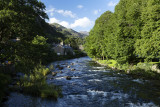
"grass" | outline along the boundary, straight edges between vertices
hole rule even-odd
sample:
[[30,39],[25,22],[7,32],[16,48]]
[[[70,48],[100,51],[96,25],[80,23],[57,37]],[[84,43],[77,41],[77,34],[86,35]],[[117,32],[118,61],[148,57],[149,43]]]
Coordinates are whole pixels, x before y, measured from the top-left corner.
[[140,62],[135,65],[123,64],[118,64],[117,61],[113,60],[98,60],[94,59],[92,60],[96,61],[101,64],[107,66],[111,68],[117,68],[118,70],[122,70],[126,72],[127,74],[131,75],[136,78],[142,78],[147,79],[160,80],[160,73],[159,73],[152,69],[153,64],[154,65],[157,65],[157,69],[156,67],[157,71],[159,68],[158,68],[160,64],[159,62],[143,62],[145,63]]
[[46,66],[38,65],[39,66],[35,67],[32,73],[28,75],[29,74],[26,74],[22,77],[18,83],[18,85],[22,88],[23,92],[23,93],[28,94],[35,96],[38,96],[44,98],[49,98],[54,99],[56,100],[57,98],[62,96],[61,93],[61,89],[58,87],[54,85],[51,85],[47,84],[46,79],[46,75],[51,72],[49,71],[52,69],[54,69],[52,65],[48,68],[44,67]]
[[98,60],[98,63],[105,65],[112,68],[113,66],[115,68],[117,65],[117,61],[113,60]]

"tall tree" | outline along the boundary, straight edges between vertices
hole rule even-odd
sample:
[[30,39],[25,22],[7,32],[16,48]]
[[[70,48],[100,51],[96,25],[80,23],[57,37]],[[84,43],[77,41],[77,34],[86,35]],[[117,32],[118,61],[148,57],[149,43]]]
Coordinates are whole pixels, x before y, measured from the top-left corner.
[[116,39],[115,53],[117,58],[116,59],[121,63],[127,63],[125,62],[131,63],[136,59],[136,55],[134,53],[135,49],[134,46],[136,39],[140,36],[141,22],[140,15],[141,17],[141,0],[121,0],[118,5],[117,5],[115,9],[115,13],[114,13],[116,16],[117,27],[114,29],[118,30],[115,32],[116,37],[115,41]]
[[106,38],[104,33],[105,27],[108,25],[106,25],[109,21],[112,14],[110,11],[108,11],[103,14],[96,20],[95,25],[92,30],[91,30],[89,35],[86,39],[85,49],[91,57],[94,56],[98,58],[103,58],[107,56],[106,54],[107,54],[105,43],[104,39]]
[[[23,45],[22,46],[22,47],[33,40],[34,37],[38,34],[42,33],[41,30],[42,32],[39,22],[40,24],[40,20],[44,20],[44,19],[48,18],[44,10],[45,10],[45,5],[41,2],[37,0],[1,0],[0,3],[0,53],[1,51],[0,57],[1,61],[4,60],[14,60],[13,54],[15,54],[15,51],[17,47],[16,42],[12,42],[14,41],[11,39],[16,39],[18,36],[20,39],[19,46]],[[23,48],[20,49],[23,50]]]
[[141,38],[139,38],[136,42],[136,52],[138,56],[146,59],[146,61],[151,61],[151,60],[156,58],[160,58],[160,46],[159,48],[160,44],[160,1],[158,0],[146,0],[148,1],[144,2],[143,7],[142,14],[141,18],[143,22],[143,27],[141,33]]

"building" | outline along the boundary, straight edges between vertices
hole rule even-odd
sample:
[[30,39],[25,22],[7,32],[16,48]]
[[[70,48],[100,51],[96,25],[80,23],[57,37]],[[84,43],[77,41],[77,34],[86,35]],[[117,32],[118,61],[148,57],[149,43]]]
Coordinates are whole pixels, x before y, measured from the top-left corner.
[[62,41],[60,44],[53,44],[53,48],[51,49],[53,49],[56,54],[57,52],[57,55],[75,55],[75,53],[72,48],[72,47],[69,46],[71,45],[64,45]]

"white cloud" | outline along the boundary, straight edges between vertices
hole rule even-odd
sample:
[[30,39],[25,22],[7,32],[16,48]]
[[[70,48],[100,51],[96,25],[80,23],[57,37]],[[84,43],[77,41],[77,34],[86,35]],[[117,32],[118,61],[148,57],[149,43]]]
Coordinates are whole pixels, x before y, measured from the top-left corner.
[[115,5],[119,2],[115,2],[111,1],[108,3],[108,6],[112,6],[110,7],[115,6],[117,6]]
[[69,23],[65,21],[61,21],[53,17],[54,18],[51,18],[49,19],[49,23],[57,23],[65,27],[69,28],[70,27]]
[[72,25],[71,23],[71,28],[80,27],[85,28],[91,26],[93,22],[88,18],[87,17],[83,17],[85,18],[81,18],[76,20],[75,21]]
[[82,7],[83,9],[83,5],[78,5],[77,8],[81,9]]
[[50,16],[53,16],[55,14],[52,12],[51,11]]
[[77,16],[71,12],[73,11],[65,10],[56,10],[56,12],[63,15],[64,16],[70,16],[71,18],[75,18]]
[[66,17],[68,17],[68,16],[72,18],[75,18],[76,17],[76,13],[75,15],[72,11],[66,10],[62,10],[61,8],[60,10],[53,8],[49,8],[51,9],[48,9],[44,12],[48,13],[51,17],[55,14],[53,13],[57,13],[62,15]]
[[59,24],[65,27],[70,28],[70,27],[69,23],[65,21],[61,21]]
[[45,11],[45,12],[49,14],[51,16],[55,15],[54,14],[55,8],[52,8]]
[[47,13],[54,12],[55,10],[55,8],[52,8],[45,11]]
[[94,10],[94,14],[96,15],[100,12],[101,12],[100,8],[99,10]]
[[55,18],[50,18],[49,21],[49,23],[60,23],[60,21]]
[[89,18],[85,17],[78,19],[73,22],[75,23],[70,23],[66,21],[61,21],[55,18],[51,18],[49,19],[49,23],[57,23],[65,27],[70,28],[74,28],[78,27],[85,28],[89,27],[93,25],[93,23]]

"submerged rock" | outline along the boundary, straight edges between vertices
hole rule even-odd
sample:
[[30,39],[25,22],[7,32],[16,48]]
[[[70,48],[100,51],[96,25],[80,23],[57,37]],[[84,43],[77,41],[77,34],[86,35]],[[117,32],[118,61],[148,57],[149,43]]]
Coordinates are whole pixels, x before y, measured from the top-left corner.
[[60,67],[57,68],[60,70],[62,70],[64,68],[60,66]]
[[71,69],[71,71],[75,71],[77,69]]
[[56,76],[58,74],[56,72],[52,72],[52,76]]
[[71,80],[71,76],[67,76],[66,78],[67,80]]
[[63,72],[62,71],[58,72],[62,74]]
[[70,66],[67,66],[67,68],[70,68]]
[[50,80],[54,79],[55,78],[50,78]]
[[59,68],[60,66],[61,65],[56,65],[56,68]]

